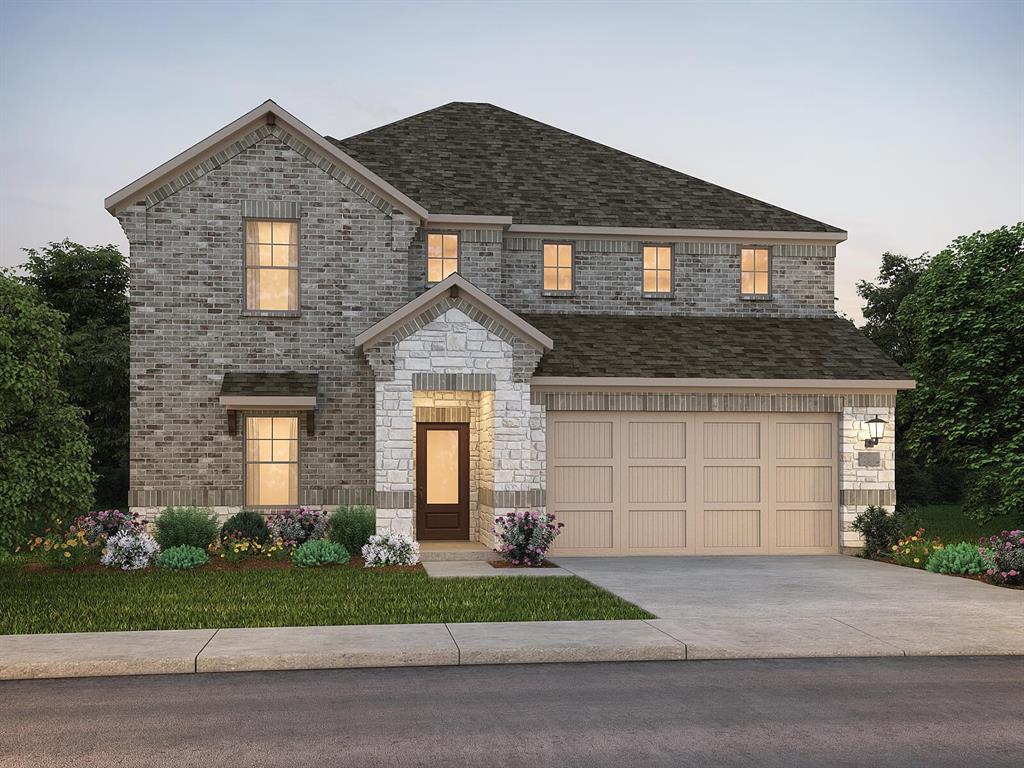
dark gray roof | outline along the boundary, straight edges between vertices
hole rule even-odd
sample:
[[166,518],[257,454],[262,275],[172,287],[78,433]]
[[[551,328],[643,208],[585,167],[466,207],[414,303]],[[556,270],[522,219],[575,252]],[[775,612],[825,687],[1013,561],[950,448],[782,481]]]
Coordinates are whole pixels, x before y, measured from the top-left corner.
[[584,315],[525,314],[521,317],[554,339],[554,348],[542,357],[535,376],[769,379],[907,380],[912,377],[850,323],[839,318],[802,319],[605,316]]
[[433,213],[512,216],[517,224],[824,232],[842,232],[838,228],[755,199],[489,104],[454,102],[346,139],[331,141]]
[[317,396],[318,375],[314,373],[285,372],[279,373],[251,372],[227,372],[224,376],[220,392],[220,396]]

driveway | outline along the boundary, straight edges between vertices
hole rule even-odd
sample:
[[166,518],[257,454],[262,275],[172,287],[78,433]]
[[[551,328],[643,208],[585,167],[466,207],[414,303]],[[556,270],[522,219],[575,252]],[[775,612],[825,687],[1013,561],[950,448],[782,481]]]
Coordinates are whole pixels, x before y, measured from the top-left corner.
[[687,644],[693,652],[689,657],[723,657],[861,655],[886,655],[895,651],[909,655],[984,654],[1024,654],[1024,591],[1000,588],[969,580],[845,556],[812,556],[804,557],[682,557],[558,558],[560,566],[654,613],[661,620],[651,623]]

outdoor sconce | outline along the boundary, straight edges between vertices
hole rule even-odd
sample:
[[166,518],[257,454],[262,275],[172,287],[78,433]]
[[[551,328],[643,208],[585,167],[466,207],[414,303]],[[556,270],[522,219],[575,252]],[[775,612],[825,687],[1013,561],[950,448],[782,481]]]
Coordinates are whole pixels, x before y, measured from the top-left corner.
[[865,423],[868,431],[869,437],[865,442],[865,448],[875,447],[884,436],[886,421],[876,416]]

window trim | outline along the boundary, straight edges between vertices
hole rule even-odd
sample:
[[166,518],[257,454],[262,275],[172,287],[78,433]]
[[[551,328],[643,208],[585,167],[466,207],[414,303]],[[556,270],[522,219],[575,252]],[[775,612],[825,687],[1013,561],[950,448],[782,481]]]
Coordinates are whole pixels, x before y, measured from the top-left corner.
[[[774,254],[772,246],[760,244],[740,244],[738,254],[738,294],[741,300],[750,301],[769,301],[773,299],[774,286],[773,273]],[[744,250],[765,250],[767,254],[767,270],[768,284],[766,293],[747,293],[743,291],[743,276],[742,259]],[[752,274],[757,274],[756,269]]]
[[[302,424],[301,413],[294,411],[252,411],[243,413],[243,426],[240,432],[242,436],[242,463],[241,508],[245,510],[276,510],[287,509],[293,506],[301,506],[303,477],[302,468]],[[247,458],[248,446],[249,418],[295,418],[297,422],[296,443],[296,473],[297,497],[295,505],[271,505],[249,504],[247,495],[249,467],[250,463]]]
[[[576,242],[571,240],[542,240],[540,258],[540,283],[543,296],[552,297],[566,297],[574,295],[576,286]],[[570,257],[570,288],[566,290],[552,289],[548,289],[544,287],[544,250],[547,245],[567,245],[571,248]]]
[[[287,217],[242,216],[242,279],[241,283],[242,301],[242,316],[257,317],[297,317],[301,315],[303,305],[302,274],[302,227],[300,219]],[[247,263],[246,248],[248,244],[246,239],[247,225],[249,221],[290,222],[296,224],[297,264],[294,268],[297,276],[296,309],[278,310],[252,309],[248,308],[248,272],[250,267]]]
[[456,269],[454,273],[462,275],[461,269],[463,265],[462,252],[462,239],[460,230],[436,229],[430,229],[425,231],[424,244],[424,268],[425,284],[432,287],[447,278],[444,278],[440,281],[431,281],[429,278],[429,237],[432,235],[454,235],[456,238]]
[[[676,290],[675,281],[675,266],[676,252],[675,243],[653,242],[640,242],[640,286],[642,298],[651,299],[665,299],[674,298]],[[669,248],[669,291],[644,291],[644,277],[647,270],[644,264],[644,253],[647,248]],[[655,273],[662,271],[656,268]]]

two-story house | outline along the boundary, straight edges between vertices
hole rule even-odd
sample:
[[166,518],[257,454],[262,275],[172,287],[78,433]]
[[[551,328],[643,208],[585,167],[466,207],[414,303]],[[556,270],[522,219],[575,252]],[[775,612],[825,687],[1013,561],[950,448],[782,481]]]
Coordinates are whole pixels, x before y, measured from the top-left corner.
[[547,508],[566,524],[557,548],[562,554],[827,553],[859,542],[847,525],[868,504],[894,504],[894,393],[914,383],[848,322],[834,315],[833,262],[845,231],[487,104],[452,103],[341,141],[320,135],[270,100],[106,199],[131,245],[131,507],[148,516],[164,505],[205,505],[224,515],[246,508],[269,511],[295,505],[375,504],[378,528],[412,532],[418,539],[490,542],[493,517],[511,510]]

